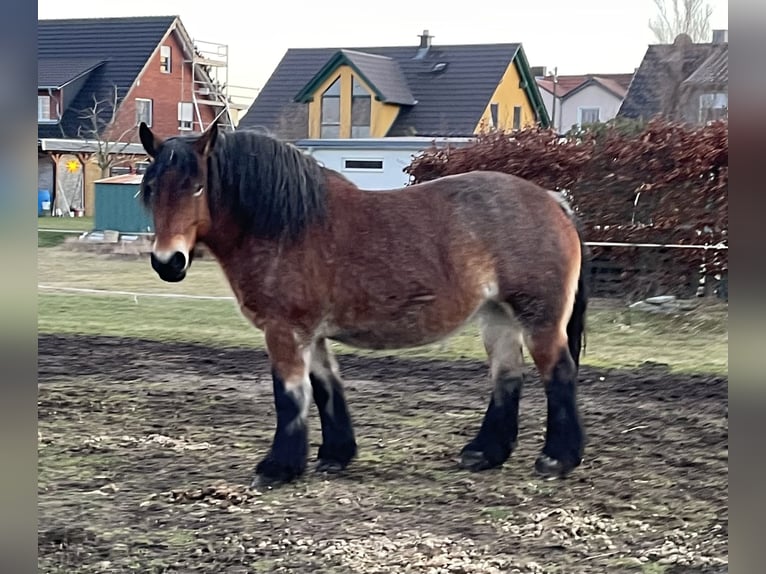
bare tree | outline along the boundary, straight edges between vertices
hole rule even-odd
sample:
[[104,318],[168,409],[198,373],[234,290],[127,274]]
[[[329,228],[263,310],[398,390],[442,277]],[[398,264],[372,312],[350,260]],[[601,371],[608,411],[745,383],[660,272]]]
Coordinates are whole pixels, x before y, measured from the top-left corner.
[[657,10],[656,16],[650,20],[648,25],[659,43],[666,44],[672,43],[677,36],[682,33],[687,34],[694,43],[710,41],[710,18],[713,10],[705,0],[653,0]]
[[121,154],[130,143],[130,139],[125,140],[126,136],[135,130],[134,126],[127,128],[115,138],[109,138],[110,127],[114,126],[119,106],[121,102],[116,84],[108,97],[99,100],[94,93],[93,98],[93,105],[81,111],[80,117],[84,122],[77,130],[77,137],[96,143],[97,148],[93,155],[101,171],[101,177],[108,177],[110,169],[114,164],[123,162],[124,158]]

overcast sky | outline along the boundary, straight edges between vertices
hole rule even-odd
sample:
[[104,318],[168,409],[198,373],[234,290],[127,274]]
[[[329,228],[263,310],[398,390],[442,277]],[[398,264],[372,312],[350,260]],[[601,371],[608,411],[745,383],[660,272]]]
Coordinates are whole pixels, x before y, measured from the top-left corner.
[[[152,15],[178,15],[192,37],[198,40],[229,44],[229,84],[261,88],[286,51],[290,47],[351,47],[385,45],[415,45],[422,30],[428,29],[436,44],[521,42],[531,65],[557,66],[560,74],[607,73],[631,72],[639,65],[648,44],[655,41],[646,23],[654,13],[653,0],[547,0],[527,2],[504,0],[417,2],[410,0],[271,0],[239,3],[233,0],[132,0],[125,2],[106,0],[80,0],[73,2],[38,0],[39,19]],[[713,10],[711,24],[713,29],[728,28],[728,0],[708,0]]]

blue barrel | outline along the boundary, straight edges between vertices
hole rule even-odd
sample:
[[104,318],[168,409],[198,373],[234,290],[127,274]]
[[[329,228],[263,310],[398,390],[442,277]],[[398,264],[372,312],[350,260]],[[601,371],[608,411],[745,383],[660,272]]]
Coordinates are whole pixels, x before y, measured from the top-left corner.
[[38,191],[38,216],[46,216],[50,214],[51,210],[51,195],[50,190],[42,189]]

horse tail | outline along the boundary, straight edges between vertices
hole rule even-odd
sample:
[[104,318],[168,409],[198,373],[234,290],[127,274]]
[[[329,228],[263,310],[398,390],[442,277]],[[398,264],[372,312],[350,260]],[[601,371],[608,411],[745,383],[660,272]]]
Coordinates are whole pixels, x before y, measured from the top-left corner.
[[586,346],[586,314],[588,302],[588,278],[590,271],[590,254],[584,241],[582,225],[579,219],[561,192],[549,191],[550,195],[557,201],[576,229],[580,246],[581,260],[576,293],[572,313],[566,328],[568,341],[568,347],[575,364],[579,369],[580,353],[584,354]]
[[580,354],[585,354],[586,342],[586,314],[588,303],[588,279],[590,268],[590,255],[583,238],[583,232],[581,224],[576,216],[569,214],[576,228],[580,245],[581,260],[576,293],[572,313],[566,328],[570,353],[578,369]]

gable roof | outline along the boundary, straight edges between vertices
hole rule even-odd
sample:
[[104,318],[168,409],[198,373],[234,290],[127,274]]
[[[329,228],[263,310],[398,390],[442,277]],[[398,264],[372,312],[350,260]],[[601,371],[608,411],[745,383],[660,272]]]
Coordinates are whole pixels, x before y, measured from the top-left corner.
[[672,44],[661,44],[649,45],[646,52],[617,115],[621,117],[636,119],[647,119],[664,112],[668,91],[676,90],[681,84],[699,83],[705,78],[716,78],[721,80],[721,84],[728,88],[728,44],[710,43],[693,43],[682,35]]
[[[81,111],[93,105],[93,98],[110,101],[113,97],[113,86],[117,87],[120,97],[124,97],[162,39],[176,20],[176,16],[73,19],[38,20],[38,88],[56,88],[84,74],[89,74],[80,90],[63,112],[60,124],[38,124],[38,138],[77,137],[78,126],[82,125]],[[101,115],[106,120],[110,114],[105,105]],[[89,62],[102,62],[101,65],[89,66]]]
[[728,86],[728,43],[714,46],[709,57],[683,82],[687,84],[701,86]]
[[[598,85],[612,94],[616,97],[621,99],[625,97],[632,78],[634,74],[586,74],[584,75],[563,75],[557,77],[556,89],[555,93],[557,98],[565,99],[591,85]],[[538,86],[553,95],[553,79],[550,75],[542,78],[537,79]]]
[[341,65],[348,65],[372,88],[378,100],[389,103],[405,105],[413,105],[417,102],[410,91],[405,78],[396,60],[385,56],[350,50],[338,50],[294,98],[295,101],[303,103],[310,101],[316,88],[334,71]]
[[[262,128],[275,131],[284,115],[297,114],[294,102],[307,97],[312,83],[306,79],[317,81],[334,57],[347,59],[376,87],[376,95],[384,101],[388,98],[407,99],[408,94],[401,92],[403,85],[398,78],[402,77],[415,105],[404,105],[387,135],[456,136],[471,135],[509,64],[515,61],[534,109],[545,126],[550,121],[520,44],[502,44],[432,45],[422,58],[416,58],[417,46],[341,48],[304,48],[288,50],[247,112],[240,120],[237,128]],[[391,61],[397,64],[401,76],[394,72]],[[380,61],[371,56],[384,57]]]

